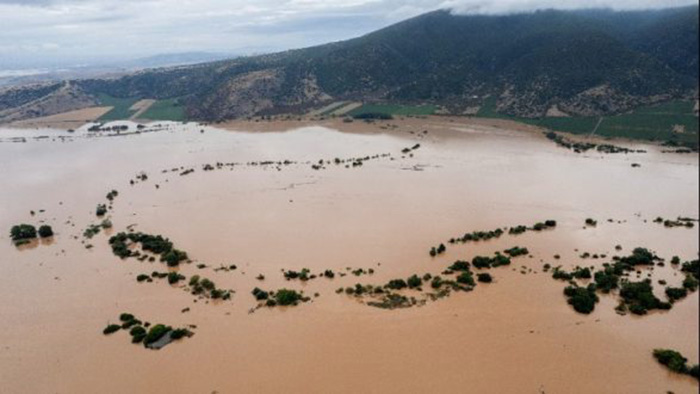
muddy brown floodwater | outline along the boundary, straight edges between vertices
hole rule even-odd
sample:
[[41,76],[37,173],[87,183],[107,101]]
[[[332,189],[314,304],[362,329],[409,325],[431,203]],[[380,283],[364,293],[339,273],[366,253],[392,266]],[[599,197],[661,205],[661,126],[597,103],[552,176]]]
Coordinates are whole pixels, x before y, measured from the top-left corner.
[[[225,130],[195,125],[164,125],[159,132],[91,139],[83,128],[72,134],[54,130],[0,129],[0,391],[4,393],[270,393],[274,392],[631,393],[697,393],[698,380],[670,373],[651,357],[652,348],[672,348],[698,363],[698,292],[691,294],[667,312],[654,312],[642,317],[615,314],[616,296],[605,294],[590,316],[574,312],[561,293],[566,284],[541,271],[544,264],[601,266],[609,257],[643,245],[665,258],[697,259],[698,228],[668,228],[652,222],[654,218],[698,217],[698,156],[666,154],[654,146],[642,146],[648,153],[607,155],[591,151],[581,155],[558,147],[535,132],[448,118],[393,120],[392,125],[355,123],[230,123]],[[495,281],[420,307],[392,310],[373,308],[334,289],[361,284],[379,284],[416,273],[438,274],[455,261],[516,246],[527,246],[532,256],[518,257],[511,266],[491,269]],[[195,262],[178,268],[188,278],[196,273],[236,292],[231,301],[205,302],[162,280],[137,284],[136,275],[166,269],[162,264],[118,259],[107,244],[109,236],[132,225],[139,231],[167,236]],[[130,344],[126,333],[102,336],[102,329],[122,312],[175,326],[196,325],[194,336],[156,351]],[[431,259],[429,248],[465,232],[534,223],[547,219],[558,220],[556,229],[476,243],[449,245],[446,253]],[[294,308],[258,308],[250,290],[257,286],[265,289],[290,288],[320,295]],[[11,225],[50,223],[56,234],[52,241],[15,248],[8,237]],[[346,272],[346,267],[375,269],[374,276],[321,278],[305,282],[284,280],[281,269]],[[95,208],[112,188],[120,191],[108,216],[115,226],[85,242],[81,232],[96,222]],[[326,163],[320,171],[311,168],[317,161],[387,154],[392,156],[367,161],[357,168]],[[668,264],[653,271],[655,290],[661,295],[660,277],[675,287],[684,279],[680,272]],[[202,171],[203,164],[220,162],[243,163],[213,171]],[[250,166],[243,162],[291,160],[297,164]],[[583,251],[608,255],[607,259],[579,259]],[[212,271],[221,264],[237,264],[237,271]],[[188,176],[162,169],[195,168]],[[598,219],[597,228],[583,228],[587,217]],[[400,151],[419,143],[411,158]],[[141,171],[149,179],[129,184]]]

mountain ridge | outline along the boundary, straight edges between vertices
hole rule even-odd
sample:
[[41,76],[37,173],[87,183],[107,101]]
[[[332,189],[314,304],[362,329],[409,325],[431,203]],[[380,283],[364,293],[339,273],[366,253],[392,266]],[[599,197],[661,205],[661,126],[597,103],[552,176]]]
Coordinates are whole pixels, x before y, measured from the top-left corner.
[[384,101],[402,103],[430,103],[442,106],[447,113],[462,114],[465,108],[484,105],[486,100],[495,100],[496,112],[527,118],[544,117],[553,106],[570,115],[586,116],[624,112],[638,106],[682,98],[698,97],[698,5],[651,11],[626,11],[594,10],[572,11],[545,10],[522,14],[488,16],[482,15],[456,15],[446,10],[438,10],[409,19],[354,39],[277,53],[166,69],[148,70],[113,79],[78,80],[73,82],[88,94],[107,94],[117,97],[179,99],[191,119],[215,121],[246,116],[302,111],[336,100]]

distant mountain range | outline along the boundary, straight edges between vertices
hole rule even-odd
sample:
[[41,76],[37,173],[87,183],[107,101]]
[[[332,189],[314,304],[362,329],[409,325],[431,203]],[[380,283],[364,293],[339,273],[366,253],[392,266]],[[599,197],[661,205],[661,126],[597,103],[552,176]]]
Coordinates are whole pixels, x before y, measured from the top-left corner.
[[0,86],[15,86],[36,83],[58,82],[63,80],[111,77],[149,68],[160,68],[195,64],[235,58],[236,56],[232,54],[205,52],[184,52],[180,53],[161,54],[140,58],[115,61],[89,62],[82,64],[72,64],[64,62],[56,64],[33,63],[29,64],[18,64],[0,61]]
[[[252,115],[300,111],[339,100],[384,101],[409,104],[428,103],[442,106],[447,113],[462,114],[489,101],[499,113],[529,118],[546,116],[548,112],[585,116],[623,112],[639,106],[681,98],[697,98],[698,91],[698,5],[673,9],[618,12],[607,10],[563,11],[551,10],[500,16],[456,15],[446,11],[436,11],[416,17],[356,39],[274,54],[233,59],[195,65],[142,71],[110,79],[77,80],[72,85],[73,94],[94,97],[100,94],[122,97],[177,99],[185,108],[189,118],[212,121]],[[13,106],[24,105],[47,94],[46,87],[35,87],[21,94],[10,92],[0,93],[0,116]]]

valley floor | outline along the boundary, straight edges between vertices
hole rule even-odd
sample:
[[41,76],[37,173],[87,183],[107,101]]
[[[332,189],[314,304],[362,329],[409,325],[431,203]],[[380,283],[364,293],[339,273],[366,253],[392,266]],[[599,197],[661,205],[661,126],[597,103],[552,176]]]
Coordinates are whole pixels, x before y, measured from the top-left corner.
[[[651,357],[653,348],[677,349],[693,363],[698,363],[698,292],[691,293],[668,310],[640,316],[616,314],[617,293],[602,295],[591,315],[575,313],[562,293],[566,283],[552,279],[544,264],[569,270],[578,265],[600,268],[615,255],[627,255],[636,247],[647,247],[666,260],[666,265],[640,269],[638,279],[651,277],[657,297],[665,299],[659,279],[678,287],[685,275],[667,261],[678,255],[683,261],[698,259],[698,226],[666,228],[654,218],[698,217],[698,156],[663,153],[659,146],[624,141],[623,145],[647,153],[607,154],[594,151],[578,154],[547,141],[539,129],[502,120],[429,117],[371,123],[328,120],[313,122],[230,122],[217,127],[163,122],[138,133],[98,137],[83,127],[75,131],[0,129],[0,313],[4,321],[0,336],[0,384],[4,393],[103,393],[358,392],[599,393],[696,393],[698,380],[668,371]],[[426,274],[439,275],[456,260],[492,254],[514,246],[527,247],[530,253],[513,259],[512,265],[474,272],[490,272],[494,283],[477,283],[474,289],[431,301],[427,287],[400,291],[426,303],[394,310],[369,307],[369,298],[346,294],[345,288]],[[170,269],[162,263],[113,256],[108,237],[129,229],[166,236],[194,262]],[[150,321],[191,327],[195,334],[157,351],[131,344],[127,333],[101,334],[124,311]],[[533,224],[549,219],[557,220],[556,228],[478,242],[451,244],[446,241],[467,232]],[[259,307],[251,292],[256,287],[269,290],[284,288],[302,290],[311,300],[293,307]],[[16,248],[8,237],[10,226],[21,223],[51,224],[56,236]],[[186,282],[194,275],[210,278],[218,287],[235,291],[231,300],[211,300],[189,294]],[[170,285],[164,279],[137,283],[137,275],[170,270],[186,276],[186,281]],[[114,225],[87,239],[83,230],[104,220],[95,216],[96,204],[112,205],[105,217]],[[315,275],[329,269],[344,276],[286,280],[281,271],[305,268]],[[431,258],[428,251],[443,242],[446,252]],[[111,204],[104,197],[111,189],[119,192]],[[586,252],[607,257],[595,259],[581,257]],[[586,218],[596,218],[597,226],[585,226]]]

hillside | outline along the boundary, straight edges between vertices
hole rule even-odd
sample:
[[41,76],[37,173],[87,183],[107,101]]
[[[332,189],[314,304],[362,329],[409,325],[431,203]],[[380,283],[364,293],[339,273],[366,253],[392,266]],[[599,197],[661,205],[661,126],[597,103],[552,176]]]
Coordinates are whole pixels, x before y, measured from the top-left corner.
[[698,96],[698,6],[654,11],[616,12],[605,10],[571,11],[542,11],[525,14],[494,16],[454,15],[447,11],[435,11],[397,24],[356,39],[282,53],[166,69],[147,70],[117,79],[95,79],[75,82],[88,95],[105,94],[120,98],[174,99],[184,107],[189,118],[213,121],[251,115],[301,111],[337,100],[385,101],[405,104],[428,103],[442,106],[451,113],[462,114],[469,108],[494,102],[496,113],[527,118],[543,117],[551,109],[573,116],[592,116],[624,112],[640,106],[677,99],[689,99]]

